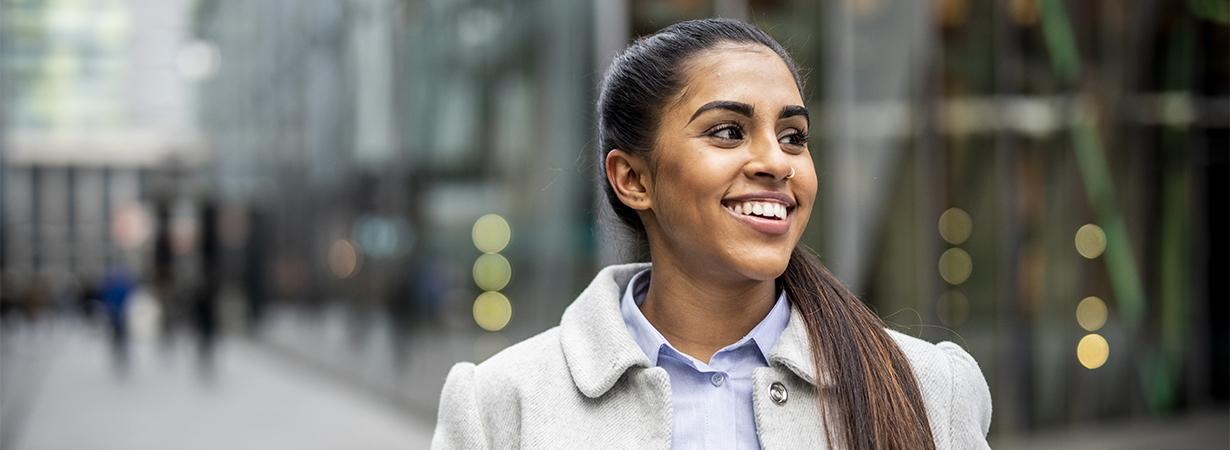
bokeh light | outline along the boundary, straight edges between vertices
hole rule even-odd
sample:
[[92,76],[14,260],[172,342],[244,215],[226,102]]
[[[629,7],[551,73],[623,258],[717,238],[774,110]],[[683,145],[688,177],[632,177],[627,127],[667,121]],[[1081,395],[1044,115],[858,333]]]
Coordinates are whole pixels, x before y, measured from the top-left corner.
[[338,278],[343,279],[351,277],[359,271],[360,257],[358,250],[355,245],[348,240],[344,239],[336,239],[330,246],[328,253],[328,264],[331,272]]
[[221,59],[218,47],[209,42],[197,40],[186,44],[180,49],[176,59],[176,68],[184,79],[191,81],[203,81],[212,78],[219,69]]
[[1087,331],[1096,331],[1104,326],[1106,322],[1108,310],[1106,305],[1103,300],[1095,296],[1090,296],[1083,299],[1078,305],[1076,309],[1076,318],[1081,327]]
[[962,292],[955,290],[951,290],[944,293],[938,298],[936,306],[937,314],[941,322],[947,326],[956,327],[961,325],[968,319],[969,311],[969,303],[967,298]]
[[943,253],[939,260],[939,271],[942,278],[951,285],[958,285],[966,281],[972,272],[972,260],[969,254],[965,250],[958,248],[950,248]]
[[944,240],[950,244],[957,245],[964,243],[969,238],[972,233],[972,220],[968,213],[962,209],[953,207],[943,212],[940,217],[938,224],[939,233]]
[[499,292],[489,292],[481,293],[476,299],[473,306],[473,314],[475,322],[482,328],[488,331],[498,331],[503,329],[511,319],[512,307],[508,298]]
[[1085,367],[1089,369],[1096,369],[1104,365],[1108,358],[1109,352],[1109,345],[1105,338],[1097,334],[1091,333],[1082,338],[1079,342],[1077,348],[1077,356],[1080,363]]
[[502,255],[495,253],[486,253],[478,257],[473,266],[473,275],[476,285],[481,289],[485,291],[497,291],[503,289],[509,282],[511,278],[511,266],[508,260]]
[[133,202],[119,207],[113,212],[111,228],[112,237],[121,248],[131,250],[138,248],[148,240],[152,232],[151,220],[139,203]]
[[1097,258],[1105,251],[1107,242],[1105,233],[1099,225],[1091,224],[1087,224],[1080,227],[1077,231],[1075,237],[1075,246],[1079,254],[1086,258],[1091,259]]
[[496,253],[501,251],[509,244],[511,237],[511,230],[507,221],[501,216],[497,214],[488,214],[479,218],[473,226],[472,235],[473,242],[476,248],[485,253]]
[[170,243],[173,254],[178,255],[187,255],[194,251],[198,244],[199,232],[199,225],[196,218],[190,213],[185,213],[181,212],[170,218]]
[[1035,0],[1010,0],[1007,5],[1010,16],[1019,26],[1029,27],[1034,25],[1038,22],[1039,16],[1039,8]]
[[354,225],[352,233],[356,241],[368,257],[392,257],[404,255],[413,247],[415,238],[413,229],[405,220],[374,215],[366,215],[359,218]]

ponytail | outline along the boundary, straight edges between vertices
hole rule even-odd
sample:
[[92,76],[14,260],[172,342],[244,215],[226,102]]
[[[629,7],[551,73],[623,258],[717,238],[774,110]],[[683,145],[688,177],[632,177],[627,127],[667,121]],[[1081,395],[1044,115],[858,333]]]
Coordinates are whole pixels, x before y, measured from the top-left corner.
[[[934,450],[935,446],[919,388],[907,359],[884,329],[884,323],[828,271],[810,249],[801,244],[794,249],[782,280],[787,295],[801,313],[811,345],[811,351],[817,374],[828,374],[834,382],[836,402],[827,402],[820,396],[820,409],[829,441],[843,443],[842,447],[854,449],[921,449]],[[840,429],[840,436],[834,436],[827,430]]]

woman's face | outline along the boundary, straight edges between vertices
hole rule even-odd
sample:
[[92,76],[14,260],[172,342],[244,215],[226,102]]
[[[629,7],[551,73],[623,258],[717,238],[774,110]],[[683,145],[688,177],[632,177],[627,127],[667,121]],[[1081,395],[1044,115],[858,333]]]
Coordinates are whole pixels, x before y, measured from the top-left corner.
[[817,188],[817,178],[806,140],[810,128],[807,112],[793,76],[783,60],[771,50],[761,45],[724,44],[696,55],[684,64],[684,90],[664,108],[647,170],[651,175],[643,180],[652,206],[641,212],[649,232],[655,261],[663,250],[679,263],[728,279],[773,280],[785,271],[791,253],[808,223]]

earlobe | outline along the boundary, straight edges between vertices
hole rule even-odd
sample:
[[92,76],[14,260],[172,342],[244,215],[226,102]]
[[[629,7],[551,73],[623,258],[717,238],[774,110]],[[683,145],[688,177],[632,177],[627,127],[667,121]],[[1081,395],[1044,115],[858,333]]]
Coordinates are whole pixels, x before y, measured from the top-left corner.
[[645,210],[650,208],[652,204],[649,193],[649,177],[645,176],[647,166],[642,158],[619,149],[614,149],[607,153],[605,162],[606,176],[615,193],[624,204],[635,210]]

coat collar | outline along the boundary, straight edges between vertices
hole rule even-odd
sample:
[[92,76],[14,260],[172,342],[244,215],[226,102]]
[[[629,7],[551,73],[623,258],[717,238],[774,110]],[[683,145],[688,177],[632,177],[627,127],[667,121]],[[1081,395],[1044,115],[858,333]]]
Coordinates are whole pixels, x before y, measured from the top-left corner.
[[[608,266],[600,271],[591,283],[563,313],[560,328],[562,349],[573,380],[578,389],[589,398],[597,398],[606,393],[630,367],[652,367],[645,354],[637,345],[623,322],[619,306],[622,295],[631,278],[639,271],[651,266],[648,262]],[[811,358],[805,325],[795,304],[791,301],[791,313],[787,326],[770,352],[768,358],[770,365],[783,367],[810,384],[816,385],[816,377]],[[822,382],[825,386],[832,385],[827,373]]]

